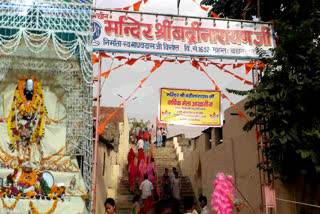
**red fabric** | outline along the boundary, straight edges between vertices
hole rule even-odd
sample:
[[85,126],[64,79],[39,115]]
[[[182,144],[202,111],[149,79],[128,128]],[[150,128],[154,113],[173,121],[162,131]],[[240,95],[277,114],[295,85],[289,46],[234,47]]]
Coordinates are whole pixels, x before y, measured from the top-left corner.
[[135,158],[135,154],[132,148],[131,148],[128,154],[127,160],[128,160],[127,169],[128,171],[129,166],[134,159]]
[[135,183],[138,173],[138,169],[136,165],[133,163],[136,161],[132,161],[129,168],[128,182],[129,186],[135,185],[133,184]]
[[145,160],[141,160],[140,164],[138,165],[139,167],[139,177],[140,175],[139,184],[138,182],[139,188],[144,179],[145,169],[146,169],[146,165],[144,161]]
[[139,131],[138,136],[140,139],[143,139],[143,133],[140,129]]
[[166,174],[169,178],[170,176],[171,175],[164,173],[161,178],[161,183],[164,183],[165,181],[164,175],[165,176]]
[[214,18],[220,18],[217,14],[211,11],[210,11]]
[[145,174],[149,175],[148,176],[148,180],[152,183],[154,183],[155,179],[155,178],[154,174],[153,176],[154,170],[153,166],[150,160],[150,156],[148,155],[146,159],[147,159],[146,164],[144,175]]
[[138,2],[133,5],[134,9],[134,11],[139,11],[140,10],[140,6],[142,2],[143,1],[140,1]]
[[144,137],[144,141],[149,141],[149,133],[146,131],[145,130]]
[[143,207],[140,212],[140,214],[147,214],[151,209],[153,204],[153,200],[151,196],[148,196]]
[[247,74],[251,71],[255,64],[256,63],[246,63],[245,66],[246,74]]
[[96,55],[93,55],[93,65],[101,59],[101,56],[97,57]]
[[145,155],[143,149],[141,149],[140,151],[139,149],[138,156],[138,166],[140,166],[140,162],[145,159]]

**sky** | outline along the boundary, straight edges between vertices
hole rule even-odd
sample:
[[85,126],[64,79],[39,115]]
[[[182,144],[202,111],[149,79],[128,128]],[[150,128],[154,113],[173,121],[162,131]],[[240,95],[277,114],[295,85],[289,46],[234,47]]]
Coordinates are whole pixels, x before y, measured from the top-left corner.
[[[140,11],[143,12],[149,12],[165,14],[172,14],[177,15],[177,1],[175,0],[148,0],[148,1],[145,5],[141,3]],[[205,17],[207,16],[207,12],[201,9],[191,0],[181,0],[180,5],[180,15],[185,15],[194,16]],[[94,0],[94,4],[98,8],[120,8],[129,6],[134,4],[134,3],[138,1],[139,0]],[[201,0],[197,0],[198,3]]]
[[[201,90],[214,90],[214,86],[210,80],[201,72],[195,69],[188,61],[182,64],[170,63],[164,63],[159,69],[155,71],[147,81],[143,84],[142,88],[138,90],[124,106],[129,117],[135,117],[154,122],[158,113],[158,109],[160,98],[160,88],[175,88]],[[103,82],[101,102],[101,106],[112,106],[116,107],[139,85],[141,80],[147,76],[154,64],[151,62],[140,60],[132,66],[127,65],[111,72],[108,79],[103,78]],[[252,86],[245,85],[240,81],[232,76],[216,68],[213,65],[205,68],[211,78],[215,80],[217,84],[233,103],[237,103],[245,97],[243,97],[227,93],[224,89],[228,88],[242,90],[250,89]],[[177,14],[176,4],[178,3],[174,0],[149,0],[146,5],[141,5],[140,12],[154,12],[162,14]],[[207,12],[202,10],[191,0],[181,0],[180,11],[180,15],[185,15],[203,17],[207,17]],[[97,7],[104,8],[119,8],[131,5],[138,0],[101,0],[97,2]],[[123,63],[123,61],[113,60],[109,58],[102,61],[102,73]],[[252,73],[246,74],[243,67],[238,69],[233,70],[231,66],[225,68],[246,79],[252,82]],[[220,59],[212,59],[213,62],[227,63],[234,63],[236,60],[227,60],[225,59],[221,62]],[[229,101],[223,99],[222,106],[222,110],[230,107]],[[98,62],[94,67],[94,74],[97,74],[98,68]],[[141,56],[131,54],[132,59]],[[153,59],[159,59],[159,56],[152,56]],[[122,54],[116,54],[117,57]],[[96,93],[96,87],[93,92]]]

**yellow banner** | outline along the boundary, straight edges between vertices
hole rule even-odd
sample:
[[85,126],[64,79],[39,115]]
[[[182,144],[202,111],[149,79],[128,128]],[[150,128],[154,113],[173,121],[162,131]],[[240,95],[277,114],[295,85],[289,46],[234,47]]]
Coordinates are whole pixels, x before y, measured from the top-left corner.
[[221,91],[211,91],[193,90],[177,89],[173,89],[161,88],[160,105],[160,110],[159,114],[160,122],[182,125],[209,126],[221,127]]

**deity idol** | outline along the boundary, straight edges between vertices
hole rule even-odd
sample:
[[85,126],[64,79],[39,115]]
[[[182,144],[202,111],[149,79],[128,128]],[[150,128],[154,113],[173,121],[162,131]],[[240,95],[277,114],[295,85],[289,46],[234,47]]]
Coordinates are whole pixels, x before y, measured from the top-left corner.
[[41,149],[40,142],[43,139],[45,131],[44,128],[44,123],[48,124],[52,122],[59,123],[56,121],[52,120],[47,117],[47,113],[44,101],[44,97],[41,85],[36,78],[25,77],[19,80],[18,85],[15,91],[12,104],[7,122],[8,132],[10,139],[9,147],[13,153],[16,149],[18,152],[18,158],[19,164],[27,160],[30,162],[31,156],[32,144],[35,144],[42,158],[43,154]]

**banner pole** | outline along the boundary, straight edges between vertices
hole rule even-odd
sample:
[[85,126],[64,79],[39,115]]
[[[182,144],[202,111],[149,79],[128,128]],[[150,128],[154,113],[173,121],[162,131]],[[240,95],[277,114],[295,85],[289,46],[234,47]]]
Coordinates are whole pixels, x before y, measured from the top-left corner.
[[179,12],[180,8],[180,1],[182,0],[177,0],[177,15],[181,14],[180,13],[180,10]]

